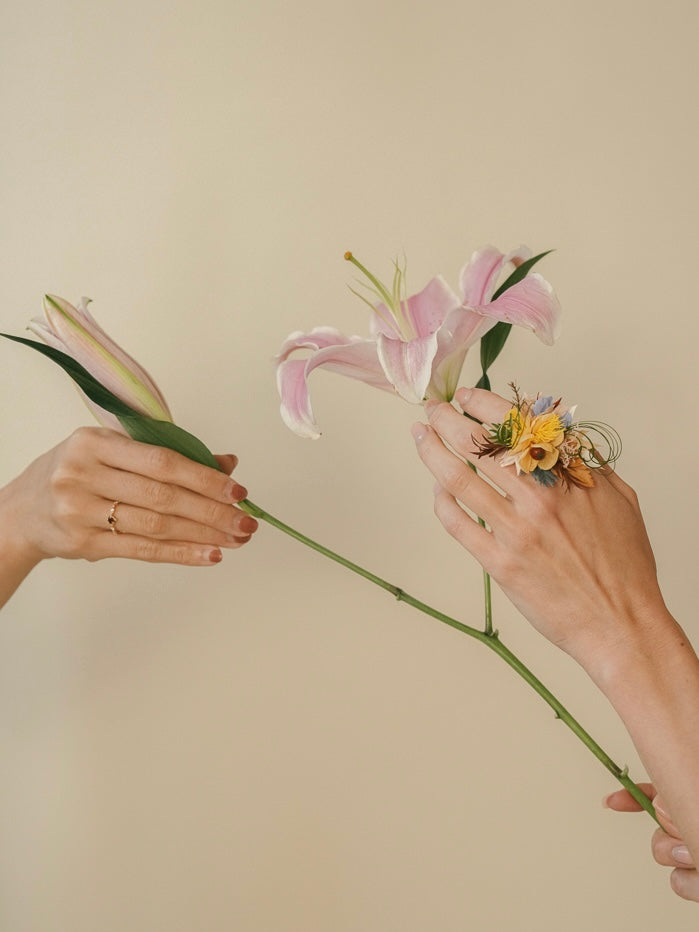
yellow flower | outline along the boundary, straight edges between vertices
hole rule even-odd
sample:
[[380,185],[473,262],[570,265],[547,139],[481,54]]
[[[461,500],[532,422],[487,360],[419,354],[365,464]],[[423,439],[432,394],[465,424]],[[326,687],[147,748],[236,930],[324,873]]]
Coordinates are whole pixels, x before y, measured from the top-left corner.
[[520,470],[529,473],[538,467],[543,470],[549,470],[555,465],[559,457],[558,449],[548,442],[540,442],[538,443],[532,443],[522,452],[517,461]]

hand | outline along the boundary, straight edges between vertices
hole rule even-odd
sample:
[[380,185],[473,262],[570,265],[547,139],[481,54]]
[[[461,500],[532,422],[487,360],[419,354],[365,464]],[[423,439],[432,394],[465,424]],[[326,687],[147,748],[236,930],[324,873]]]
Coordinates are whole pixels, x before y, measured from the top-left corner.
[[[233,471],[238,459],[232,455],[216,457],[225,473],[198,464],[166,448],[139,443],[113,431],[101,428],[81,428],[52,450],[40,457],[0,493],[4,542],[37,561],[47,557],[81,558],[92,561],[113,557],[191,565],[212,565],[222,560],[221,548],[237,549],[249,540],[259,523],[235,506],[248,492],[225,474]],[[115,501],[116,533],[112,533],[107,518]]]
[[[670,878],[671,887],[676,894],[685,899],[699,902],[699,874],[696,869],[690,853],[659,796],[656,795],[655,787],[651,784],[638,784],[644,793],[652,800],[662,827],[656,830],[652,838],[651,846],[654,859],[658,864],[674,868]],[[626,790],[618,790],[605,798],[603,803],[606,807],[619,812],[637,812],[642,811],[641,807]]]
[[[589,489],[541,486],[528,475],[517,475],[513,467],[502,468],[498,459],[478,458],[475,440],[485,436],[484,428],[458,413],[450,404],[429,402],[426,406],[430,426],[414,425],[413,430],[420,457],[436,478],[435,512],[447,531],[475,556],[520,610],[543,635],[590,668],[598,657],[602,665],[610,650],[646,620],[657,621],[658,612],[666,613],[656,578],[655,563],[634,491],[611,470],[594,470],[595,486]],[[461,389],[455,397],[469,415],[486,423],[502,422],[512,404],[488,391]],[[482,528],[461,506],[486,520],[489,529]],[[477,475],[467,464],[472,462],[486,478]]]

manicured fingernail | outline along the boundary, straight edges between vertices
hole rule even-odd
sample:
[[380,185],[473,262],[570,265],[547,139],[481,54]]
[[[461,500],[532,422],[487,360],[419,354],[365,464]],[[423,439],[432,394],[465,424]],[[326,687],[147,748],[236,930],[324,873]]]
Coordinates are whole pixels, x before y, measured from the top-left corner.
[[257,520],[247,514],[239,521],[239,527],[242,532],[248,534],[252,534],[259,527]]
[[423,441],[427,433],[427,426],[419,422],[415,422],[411,427],[411,433],[416,443],[419,443]]
[[458,403],[464,408],[473,394],[473,388],[463,388],[459,389],[455,396]]
[[670,815],[666,809],[664,803],[659,795],[656,795],[652,802],[656,812],[668,822],[673,821]]
[[209,551],[208,558],[210,562],[215,564],[221,562],[223,556],[221,550],[216,548]]
[[687,846],[683,845],[679,845],[672,848],[671,853],[674,860],[680,864],[684,865],[693,866],[694,862]]
[[235,482],[231,481],[227,491],[228,496],[232,501],[237,503],[247,498],[248,492],[244,487]]

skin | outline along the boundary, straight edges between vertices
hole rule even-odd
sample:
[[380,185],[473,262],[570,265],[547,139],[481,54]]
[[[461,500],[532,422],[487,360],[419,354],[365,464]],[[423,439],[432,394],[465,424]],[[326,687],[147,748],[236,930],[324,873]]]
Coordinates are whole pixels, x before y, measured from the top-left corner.
[[[412,426],[419,455],[436,480],[434,510],[446,530],[481,563],[520,611],[542,635],[573,657],[605,694],[622,719],[650,775],[666,816],[665,832],[656,833],[652,848],[657,861],[681,869],[672,873],[673,890],[685,898],[699,899],[693,865],[699,862],[699,807],[695,799],[699,780],[699,662],[683,630],[667,610],[657,580],[655,562],[635,492],[611,469],[595,470],[594,489],[543,487],[529,476],[516,474],[514,467],[502,468],[498,458],[478,458],[475,441],[486,433],[472,418],[487,424],[501,422],[512,404],[499,396],[482,390],[461,389],[455,396],[468,418],[446,403],[428,402],[425,407],[429,423]],[[608,806],[632,810],[616,793]],[[680,866],[676,847],[686,847],[688,862]],[[483,516],[488,529],[480,527],[474,516]],[[481,476],[468,467],[469,462],[477,466]]]
[[[238,462],[233,454],[216,457],[225,473],[197,464],[171,450],[139,443],[106,428],[82,428],[29,465],[24,472],[0,491],[0,607],[4,604],[39,561],[54,557],[94,561],[110,557],[121,557],[151,562],[163,562],[194,566],[212,566],[222,560],[222,548],[235,549],[245,545],[257,528],[258,522],[235,506],[248,495],[245,489],[229,477]],[[115,500],[118,533],[112,533],[106,519]]]

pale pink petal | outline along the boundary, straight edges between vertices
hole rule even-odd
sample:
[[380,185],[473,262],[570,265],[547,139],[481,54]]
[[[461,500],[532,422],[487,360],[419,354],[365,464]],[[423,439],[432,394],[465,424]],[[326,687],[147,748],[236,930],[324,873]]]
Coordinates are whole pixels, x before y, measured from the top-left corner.
[[[133,360],[121,351],[101,329],[85,322],[84,309],[79,315],[75,308],[66,301],[56,296],[47,295],[44,301],[44,309],[49,328],[63,344],[64,351],[78,362],[105,387],[127,404],[141,413],[162,420],[171,420],[171,416],[160,393],[151,391],[152,380],[148,379],[149,385],[143,381],[144,370]],[[116,347],[119,352],[119,357],[113,351]]]
[[282,419],[287,427],[301,437],[315,439],[321,436],[312,411],[305,372],[306,360],[287,359],[279,364],[277,371],[277,387],[281,399],[280,410]]
[[[122,433],[126,433],[116,416],[98,406],[87,397],[82,390],[77,389],[86,405],[96,419],[101,425]],[[28,325],[28,329],[50,346],[65,353],[67,349],[63,342],[50,330],[41,319],[32,319]]]
[[408,341],[392,339],[382,334],[378,337],[376,345],[379,359],[388,380],[405,400],[411,403],[420,403],[424,400],[431,377],[433,360],[437,350],[437,332],[428,336]]
[[534,331],[541,341],[551,346],[558,335],[560,322],[560,305],[551,285],[537,273],[528,275],[510,288],[494,301],[481,306],[471,307],[474,312],[502,321],[526,327]]
[[88,306],[93,300],[87,297],[82,297],[80,302],[75,309],[80,321],[87,330],[93,334],[106,349],[141,381],[149,392],[156,398],[158,403],[171,419],[171,415],[165,398],[150,374],[140,363],[124,351],[104,330],[89,311]]
[[321,435],[313,414],[307,383],[308,377],[314,369],[322,366],[342,375],[364,382],[376,388],[393,391],[383,372],[378,360],[374,341],[361,340],[356,337],[348,338],[334,330],[335,343],[315,350],[309,359],[287,359],[292,349],[317,347],[319,343],[330,339],[330,328],[317,328],[309,334],[296,333],[291,335],[284,344],[278,358],[282,359],[277,370],[277,385],[281,400],[281,416],[287,426],[301,436],[315,439]]
[[450,312],[461,305],[461,301],[441,276],[436,276],[427,284],[423,290],[409,298],[407,302],[407,317],[415,335],[419,338],[428,336],[435,332],[443,323]]
[[479,341],[497,322],[467,308],[458,308],[449,314],[444,323],[437,333],[438,339],[437,351],[432,364],[432,376],[427,393],[427,398],[450,401],[456,391],[467,350]]
[[[461,301],[441,276],[436,276],[418,293],[409,297],[402,305],[401,311],[405,316],[405,322],[396,322],[393,313],[382,303],[378,304],[370,323],[371,335],[375,337],[382,333],[389,338],[404,339],[428,336],[439,328],[449,312],[460,305]],[[403,323],[402,330],[399,323]]]
[[316,350],[335,345],[344,345],[351,342],[362,341],[360,337],[356,336],[348,337],[338,330],[330,327],[317,327],[308,332],[298,331],[292,332],[283,343],[275,359],[282,363],[296,349],[305,349]]
[[460,272],[460,285],[464,304],[471,307],[482,306],[490,301],[495,291],[500,274],[509,261],[516,266],[531,256],[531,250],[523,245],[506,255],[492,246],[486,246],[474,252],[469,261]]
[[392,312],[382,303],[377,303],[375,307],[375,311],[370,318],[370,334],[373,339],[377,338],[379,334],[383,334],[390,338],[401,339],[402,337],[401,332],[395,319]]

